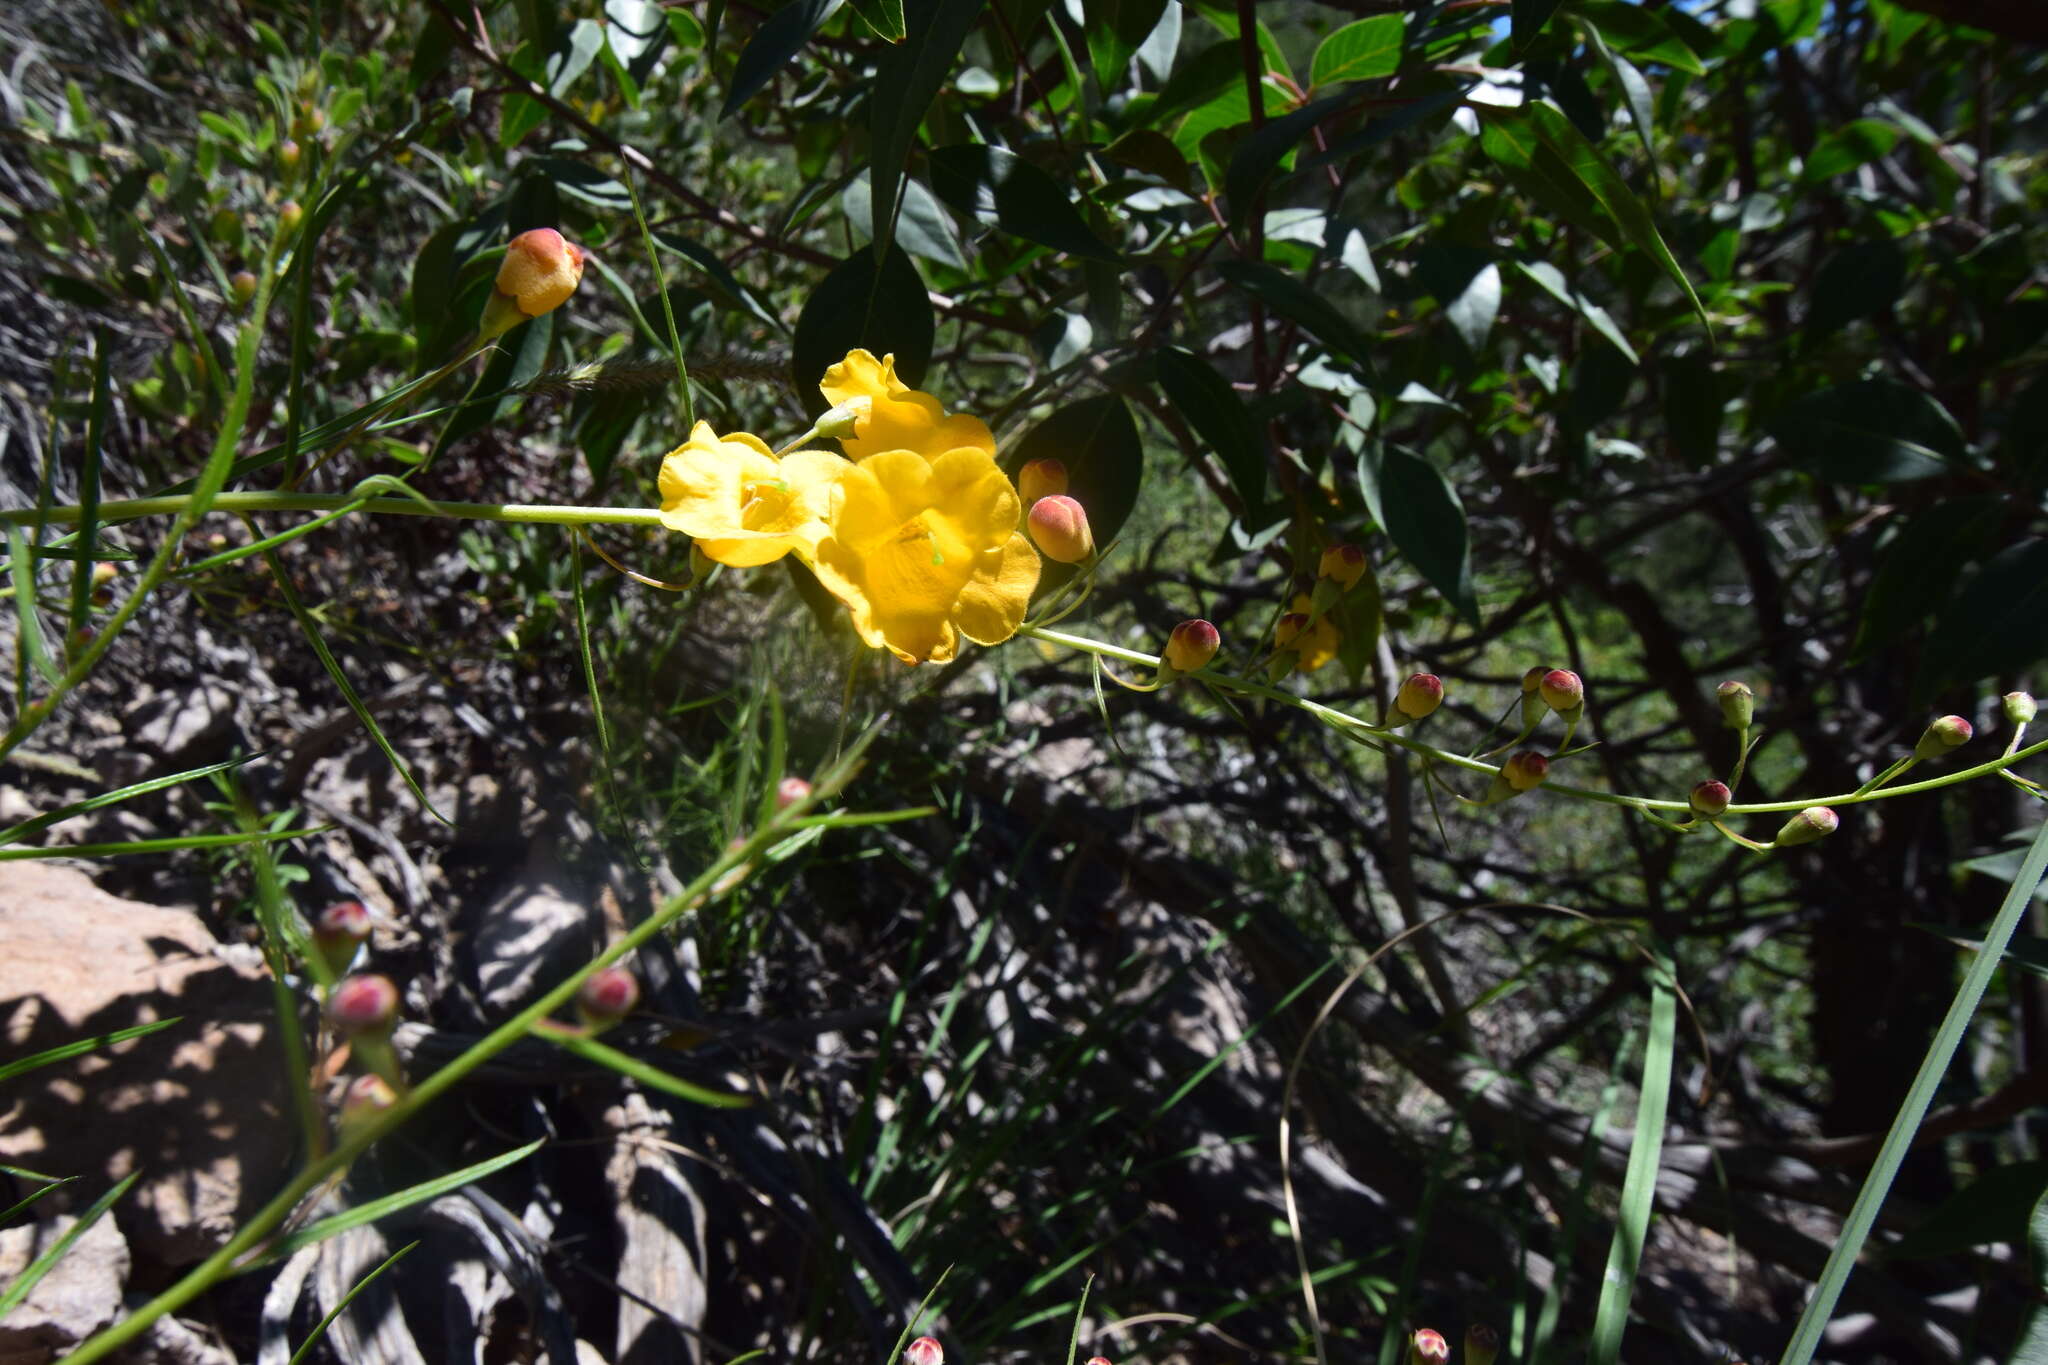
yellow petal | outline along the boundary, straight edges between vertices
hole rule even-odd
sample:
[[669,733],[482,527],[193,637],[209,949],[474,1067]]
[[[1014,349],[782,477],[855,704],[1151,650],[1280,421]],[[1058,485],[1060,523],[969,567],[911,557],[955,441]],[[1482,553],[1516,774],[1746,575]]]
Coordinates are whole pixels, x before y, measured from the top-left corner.
[[699,422],[685,445],[665,455],[659,476],[662,524],[692,537],[710,560],[735,567],[751,567],[775,561],[792,550],[809,551],[826,533],[837,473],[852,466],[826,452],[798,452],[779,463],[762,440],[746,432],[717,436],[707,423]]
[[849,456],[860,461],[887,451],[908,450],[931,458],[955,448],[970,447],[994,456],[996,446],[991,432],[980,419],[964,414],[946,415],[939,401],[930,394],[909,388],[895,375],[893,354],[878,361],[866,350],[855,350],[827,371],[820,384],[821,392],[835,406],[861,396],[871,400],[870,410],[856,422],[856,436],[841,442]]
[[961,634],[978,644],[993,645],[1009,639],[1020,626],[1040,576],[1041,561],[1025,535],[1013,532],[1004,544],[986,551],[979,557],[974,575],[958,597],[953,618]]

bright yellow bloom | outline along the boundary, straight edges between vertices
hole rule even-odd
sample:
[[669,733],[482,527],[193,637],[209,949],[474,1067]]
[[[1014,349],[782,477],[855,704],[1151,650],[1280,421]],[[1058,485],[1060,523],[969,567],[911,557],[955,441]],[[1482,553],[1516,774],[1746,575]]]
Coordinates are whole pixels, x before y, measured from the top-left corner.
[[852,466],[838,456],[821,451],[796,451],[778,460],[762,440],[744,431],[717,436],[708,423],[698,421],[687,443],[664,456],[660,471],[661,519],[666,527],[692,537],[710,560],[733,567],[751,567],[771,562],[794,550],[808,559],[817,543],[828,534],[834,485]]
[[1299,658],[1299,672],[1314,672],[1336,658],[1340,637],[1340,631],[1327,615],[1316,615],[1310,621],[1311,601],[1308,595],[1298,595],[1293,599],[1291,617],[1298,616],[1304,619],[1290,631],[1284,623],[1276,638],[1279,648],[1297,651]]
[[967,414],[946,415],[939,401],[928,393],[908,388],[895,374],[893,353],[878,361],[868,351],[856,349],[825,372],[820,384],[821,393],[835,406],[863,397],[871,401],[867,414],[856,418],[856,437],[842,442],[847,455],[858,461],[886,451],[909,450],[932,460],[959,447],[975,448],[992,457],[997,449],[991,431],[982,420]]
[[1011,482],[984,450],[964,446],[928,458],[909,449],[882,451],[849,468],[837,482],[829,535],[808,559],[822,584],[848,606],[856,630],[869,647],[888,648],[906,663],[945,662],[956,656],[959,636],[983,644],[1001,643],[1016,632],[1038,580],[1041,562],[1026,537],[1018,532],[1022,504]]

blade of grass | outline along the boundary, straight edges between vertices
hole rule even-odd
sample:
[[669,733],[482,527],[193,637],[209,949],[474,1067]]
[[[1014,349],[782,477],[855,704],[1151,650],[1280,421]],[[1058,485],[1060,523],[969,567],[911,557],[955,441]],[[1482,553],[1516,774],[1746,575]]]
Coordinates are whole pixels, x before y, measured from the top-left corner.
[[0,1294],[0,1320],[4,1318],[28,1296],[35,1286],[71,1248],[73,1244],[116,1203],[141,1176],[141,1170],[127,1176],[109,1190],[4,1292]]
[[526,1159],[546,1144],[543,1138],[486,1160],[371,1201],[306,1226],[274,1243],[263,1258],[267,1262],[285,1259],[308,1246],[450,1192]]
[[431,803],[409,768],[399,756],[328,648],[315,620],[292,585],[284,565],[274,551],[266,551],[264,557],[287,605],[298,622],[327,672],[373,741],[391,764],[422,807],[437,820],[452,827],[452,822]]
[[694,404],[684,355],[655,240],[647,225],[634,177],[629,166],[621,170],[631,198],[636,224],[653,269],[668,331],[669,340],[677,366],[683,417],[682,426],[687,433],[694,425]]
[[940,1275],[915,1312],[909,1317],[892,1351],[883,1365],[892,1365],[902,1357],[906,1347],[928,1307],[943,1285],[952,1268],[948,1266]]
[[0,832],[0,845],[18,842],[67,819],[142,795],[249,763],[264,755],[257,754],[141,782],[85,799],[35,817]]
[[1616,1365],[1655,1195],[1669,1098],[1677,1024],[1677,997],[1671,962],[1660,950],[1648,974],[1652,987],[1650,1019],[1634,1134],[1620,1199],[1620,1212],[1604,1276],[1588,1353],[1590,1365]]
[[[8,527],[10,555],[10,573],[18,622],[18,644],[23,656],[46,681],[55,686],[61,679],[61,675],[48,651],[36,601],[35,558],[26,533],[20,526]],[[21,677],[21,704],[26,708],[26,674]]]
[[79,554],[74,564],[67,640],[88,624],[93,586],[104,437],[110,401],[109,344],[104,329],[97,335],[92,392],[83,465],[79,483],[80,514],[76,532]]
[[1085,1307],[1094,1276],[1092,1272],[1086,1278],[1075,1313],[1074,1323],[1066,1365],[1073,1365],[1078,1351],[1078,1344]]
[[335,1319],[350,1306],[353,1300],[388,1269],[417,1246],[418,1242],[414,1241],[398,1249],[354,1285],[347,1293],[313,1328],[306,1339],[290,1358],[288,1365],[300,1365],[305,1356],[324,1336]]
[[622,1075],[692,1103],[721,1108],[749,1107],[756,1098],[747,1094],[714,1091],[691,1083],[587,1037],[536,1028],[534,1035]]
[[[258,919],[261,927],[263,950],[270,973],[274,1009],[283,1046],[284,1081],[291,1094],[308,1160],[324,1154],[328,1136],[311,1088],[307,1052],[300,1022],[298,1001],[289,982],[294,959],[307,963],[323,986],[330,984],[333,975],[322,954],[307,951],[292,911],[287,907],[277,867],[266,845],[257,842],[248,849],[255,877]],[[265,824],[239,780],[228,778],[236,820],[246,834],[263,833]]]
[[2044,824],[2033,841],[1984,940],[1925,1056],[1839,1235],[1782,1358],[1782,1365],[1808,1365],[1898,1170],[1909,1151],[1942,1078],[2048,866],[2048,822]]
[[148,1035],[172,1026],[181,1021],[182,1015],[168,1018],[74,1041],[24,1057],[0,1066],[0,1082],[4,1082],[18,1075],[108,1046]]
[[300,838],[326,832],[332,825],[251,834],[239,833],[182,836],[115,843],[0,849],[0,862],[50,858],[98,858],[166,852],[197,848],[228,847]]
[[1598,1154],[1620,1094],[1624,1069],[1636,1043],[1637,1029],[1628,1030],[1617,1050],[1609,1078],[1584,1138],[1578,1181],[1568,1205],[1558,1243],[1560,1254],[1538,1312],[1528,1351],[1524,1357],[1519,1340],[1515,1345],[1516,1358],[1527,1358],[1534,1365],[1542,1365],[1555,1332],[1570,1267],[1595,1180]]
[[78,1177],[67,1177],[52,1181],[20,1201],[0,1215],[0,1224],[6,1224],[51,1192],[74,1182]]

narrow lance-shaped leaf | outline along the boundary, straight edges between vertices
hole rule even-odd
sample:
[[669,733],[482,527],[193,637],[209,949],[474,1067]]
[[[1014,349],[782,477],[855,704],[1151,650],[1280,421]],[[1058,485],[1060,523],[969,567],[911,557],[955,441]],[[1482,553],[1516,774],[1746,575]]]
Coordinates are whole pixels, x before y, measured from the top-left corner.
[[965,39],[981,15],[986,0],[910,0],[905,6],[906,39],[891,49],[877,66],[870,111],[871,170],[873,207],[872,240],[876,258],[886,256],[892,244],[899,184],[920,123],[951,69]]

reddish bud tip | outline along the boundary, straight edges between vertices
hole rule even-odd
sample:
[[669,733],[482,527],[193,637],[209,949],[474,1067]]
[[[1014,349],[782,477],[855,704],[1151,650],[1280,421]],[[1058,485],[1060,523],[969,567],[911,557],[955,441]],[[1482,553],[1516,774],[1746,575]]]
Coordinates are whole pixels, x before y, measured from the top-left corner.
[[1584,689],[1582,679],[1574,672],[1562,669],[1555,669],[1544,674],[1539,684],[1539,691],[1544,701],[1555,711],[1562,713],[1572,712],[1583,705]]
[[577,1008],[587,1026],[604,1027],[617,1022],[631,1013],[638,1004],[640,989],[636,977],[627,969],[615,965],[601,969],[586,980],[577,993]]
[[812,793],[812,784],[804,778],[796,776],[788,776],[781,780],[776,791],[776,809],[783,810],[808,798]]
[[1033,506],[1044,498],[1065,495],[1069,489],[1069,474],[1063,462],[1055,458],[1046,458],[1028,462],[1019,471],[1017,485],[1021,500],[1027,506]]
[[1801,811],[1785,824],[1776,836],[1775,846],[1782,848],[1798,846],[1816,841],[1834,832],[1839,824],[1839,817],[1831,808],[1816,806]]
[[905,1352],[906,1365],[943,1365],[944,1359],[943,1349],[935,1338],[928,1336],[921,1336],[912,1342]]
[[1281,617],[1276,625],[1275,638],[1276,647],[1285,650],[1295,645],[1302,632],[1309,628],[1310,618],[1306,612],[1289,612]]
[[231,294],[234,302],[239,306],[245,306],[255,297],[258,285],[257,275],[250,271],[244,270],[236,273],[231,279]]
[[1411,720],[1419,720],[1429,715],[1441,705],[1444,695],[1443,683],[1436,675],[1418,673],[1408,678],[1399,688],[1394,705],[1396,711]]
[[1098,1355],[1089,1358],[1085,1365],[1112,1365],[1112,1362],[1106,1357]]
[[384,1078],[373,1073],[366,1073],[356,1077],[348,1086],[341,1105],[339,1117],[340,1126],[345,1131],[373,1118],[394,1106],[400,1097]]
[[1500,1351],[1500,1340],[1498,1332],[1491,1326],[1482,1323],[1472,1325],[1465,1331],[1463,1365],[1493,1365]]
[[1547,778],[1549,760],[1545,755],[1533,750],[1522,750],[1510,756],[1503,766],[1502,773],[1507,784],[1516,792],[1525,792],[1540,786]]
[[1029,535],[1044,555],[1061,563],[1078,564],[1091,557],[1095,549],[1086,512],[1078,501],[1068,496],[1056,494],[1042,498],[1033,503],[1028,518]]
[[1691,790],[1689,801],[1692,809],[1709,817],[1717,817],[1725,813],[1732,799],[1732,793],[1727,784],[1717,780],[1708,780],[1700,783]]
[[1343,590],[1348,591],[1360,581],[1368,564],[1362,548],[1352,544],[1344,544],[1333,547],[1322,555],[1319,566],[1319,576],[1335,581]]
[[346,1036],[388,1033],[396,1017],[399,1003],[399,993],[394,983],[382,975],[365,974],[346,978],[335,986],[329,998],[327,1010],[330,1021],[337,1031]]
[[1450,1351],[1449,1344],[1441,1333],[1433,1329],[1421,1329],[1413,1335],[1410,1351],[1410,1365],[1441,1365],[1449,1359]]
[[281,167],[288,172],[295,170],[301,161],[302,151],[300,144],[293,139],[286,139],[279,144],[278,156]]
[[279,226],[287,234],[296,232],[303,220],[304,211],[301,205],[295,201],[287,201],[280,206],[278,213]]
[[1220,634],[1215,626],[1207,620],[1197,618],[1181,622],[1172,631],[1163,652],[1164,661],[1177,672],[1190,672],[1201,669],[1213,660],[1220,647]]
[[1731,680],[1721,683],[1717,690],[1717,697],[1725,723],[1731,728],[1746,730],[1751,726],[1754,710],[1754,694],[1746,683]]
[[336,903],[321,911],[315,922],[314,932],[317,940],[344,939],[354,944],[360,944],[369,937],[371,930],[370,912],[361,902],[350,900]]
[[2004,695],[2001,699],[2003,711],[2007,722],[2016,725],[2023,725],[2033,721],[2037,713],[2037,705],[2035,700],[2029,693],[2016,691]]
[[497,335],[524,320],[549,313],[566,301],[578,288],[587,257],[583,249],[567,241],[553,228],[534,228],[515,236],[509,244],[494,283],[494,298],[485,310],[485,330]]
[[1947,715],[1936,719],[1926,729],[1916,745],[1914,753],[1915,758],[1924,760],[1940,757],[1969,741],[1973,734],[1973,727],[1967,719],[1958,715]]

